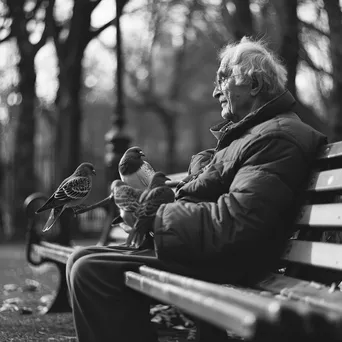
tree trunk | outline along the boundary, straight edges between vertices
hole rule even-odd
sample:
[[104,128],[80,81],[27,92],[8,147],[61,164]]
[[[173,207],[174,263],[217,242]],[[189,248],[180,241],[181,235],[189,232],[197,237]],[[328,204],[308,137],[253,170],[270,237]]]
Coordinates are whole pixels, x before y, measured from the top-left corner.
[[332,69],[331,71],[333,83],[333,88],[329,97],[330,105],[330,112],[329,114],[332,119],[333,127],[332,140],[335,141],[342,139],[342,67],[342,24],[341,26],[342,16],[339,0],[324,0],[324,6],[327,13],[330,31],[330,54]]
[[233,2],[235,6],[236,10],[235,14],[233,17],[233,23],[232,27],[233,29],[233,33],[236,39],[239,40],[244,36],[251,36],[253,33],[253,22],[251,13],[250,8],[250,1],[248,0],[234,0]]
[[[72,65],[65,65],[61,64],[59,78],[59,89],[56,104],[58,111],[57,128],[55,146],[55,176],[56,187],[66,178],[72,174],[80,162],[81,147],[81,119],[82,119],[79,96],[80,96],[81,81],[82,77],[81,60]],[[72,219],[72,211],[66,211],[61,218],[61,224],[68,229],[77,229],[76,225],[77,221]]]
[[59,88],[56,104],[58,109],[58,113],[56,139],[55,145],[56,153],[56,181],[57,185],[74,171],[78,165],[80,160],[81,111],[79,99],[81,72],[81,67],[75,63],[75,65],[63,68],[60,69]]
[[175,171],[175,166],[177,165],[175,146],[176,148],[176,135],[177,135],[175,126],[176,122],[172,116],[173,115],[168,115],[170,116],[164,117],[165,127],[167,127],[166,132],[167,145],[167,149],[166,154],[168,157],[166,160],[166,167],[167,173],[174,173]]
[[18,64],[20,79],[18,89],[22,97],[22,101],[19,110],[18,120],[15,135],[15,144],[13,162],[14,191],[15,199],[12,205],[13,209],[13,221],[15,232],[14,239],[24,239],[26,228],[26,221],[23,209],[23,203],[26,197],[32,193],[35,189],[34,153],[35,120],[34,113],[36,102],[35,86],[36,84],[36,75],[34,62],[35,52],[29,41],[25,25],[24,11],[18,5],[13,19],[12,30],[16,38],[20,56],[20,61]]
[[[82,61],[85,49],[90,40],[90,20],[92,11],[95,3],[88,1],[74,1],[73,15],[69,25],[69,33],[66,41],[55,36],[55,44],[58,57],[59,69],[59,87],[56,101],[56,105],[58,113],[55,147],[55,173],[56,177],[55,181],[57,186],[67,177],[71,175],[80,163],[81,147],[81,129],[82,113],[80,103],[80,95],[82,83]],[[61,223],[65,229],[76,229],[77,220],[73,220],[71,211],[67,211],[61,218]]]
[[278,12],[278,16],[282,21],[282,28],[283,32],[282,41],[279,53],[284,58],[286,66],[288,73],[288,83],[287,87],[296,98],[296,94],[297,95],[295,82],[296,78],[298,61],[299,41],[298,36],[298,29],[297,6],[297,0],[287,0],[283,2],[282,7],[283,11]]

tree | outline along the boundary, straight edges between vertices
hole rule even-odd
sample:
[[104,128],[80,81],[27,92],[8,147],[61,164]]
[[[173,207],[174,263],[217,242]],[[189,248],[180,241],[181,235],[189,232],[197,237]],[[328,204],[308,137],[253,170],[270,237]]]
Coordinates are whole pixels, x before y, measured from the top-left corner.
[[91,25],[91,17],[92,13],[101,1],[81,0],[83,1],[74,1],[71,17],[64,21],[59,21],[54,17],[54,27],[53,36],[58,60],[59,74],[59,85],[56,100],[56,105],[58,113],[57,117],[56,150],[56,183],[58,184],[65,178],[72,173],[79,163],[80,153],[80,128],[82,117],[80,102],[80,92],[82,88],[83,76],[82,60],[84,55],[84,52],[89,42],[105,29],[115,23],[115,18],[97,29],[93,29]]
[[[82,118],[82,113],[80,100],[80,94],[82,89],[83,77],[83,69],[82,62],[85,50],[89,42],[108,27],[115,24],[115,18],[104,24],[102,27],[95,29],[91,26],[91,15],[102,0],[85,0],[77,1],[75,0],[69,17],[61,19],[57,18],[56,15],[52,18],[53,29],[52,34],[57,56],[59,69],[58,80],[59,84],[55,103],[57,111],[56,123],[55,154],[55,180],[56,186],[73,172],[80,162],[81,147],[80,144],[81,139],[80,137]],[[63,225],[70,226],[72,222],[71,212],[67,212],[61,219]]]
[[324,7],[327,13],[329,26],[329,48],[331,63],[331,75],[333,86],[329,97],[330,107],[330,114],[333,121],[333,127],[332,140],[334,141],[341,140],[342,136],[342,60],[342,48],[341,44],[342,40],[342,18],[341,7],[338,0],[324,0]]
[[[165,153],[167,156],[165,168],[169,174],[175,171],[176,164],[176,147],[177,137],[176,124],[179,117],[182,113],[182,91],[186,82],[184,75],[189,40],[188,38],[189,32],[193,27],[192,19],[194,14],[200,7],[199,1],[191,0],[182,3],[181,5],[177,2],[171,1],[163,3],[156,0],[150,0],[146,8],[149,13],[149,28],[147,33],[148,37],[146,46],[140,51],[141,57],[139,65],[146,71],[148,76],[141,81],[139,80],[138,69],[126,71],[129,76],[131,86],[134,86],[135,92],[139,94],[130,100],[135,102],[135,106],[144,112],[152,111],[160,120],[163,126],[166,139],[166,149]],[[155,60],[157,56],[155,51],[164,47],[164,41],[169,41],[173,38],[169,31],[168,25],[177,27],[179,45],[170,47],[167,55],[168,61]],[[165,90],[161,93],[158,83],[161,76],[167,85]],[[180,21],[175,24],[172,9],[177,6],[177,17]],[[157,65],[164,62],[167,66],[164,65],[159,69]],[[140,53],[135,50],[135,54]]]
[[[13,171],[15,200],[12,204],[13,212],[13,222],[15,229],[15,234],[14,238],[23,238],[25,233],[25,221],[23,213],[23,203],[26,197],[35,190],[34,153],[35,119],[34,113],[37,100],[35,90],[36,76],[34,60],[37,53],[45,43],[47,38],[54,0],[39,0],[33,1],[28,4],[20,0],[9,0],[3,3],[5,5],[4,18],[11,20],[11,24],[7,29],[7,35],[1,40],[4,42],[11,39],[15,39],[20,57],[18,65],[19,79],[18,90],[21,95],[22,100],[20,105],[17,125],[15,135],[15,143],[13,163]],[[33,27],[36,27],[38,21],[40,21],[41,12],[45,13],[45,25],[40,37],[36,43],[32,42]],[[4,19],[1,23],[5,23]]]

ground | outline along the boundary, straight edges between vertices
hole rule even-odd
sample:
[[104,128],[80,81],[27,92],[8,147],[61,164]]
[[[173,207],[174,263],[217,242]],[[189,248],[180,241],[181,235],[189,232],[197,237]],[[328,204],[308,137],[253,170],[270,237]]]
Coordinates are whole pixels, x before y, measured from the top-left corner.
[[[0,342],[36,342],[45,341],[50,342],[57,341],[62,342],[77,341],[71,313],[41,315],[38,311],[50,301],[58,283],[58,273],[54,266],[48,265],[38,268],[30,267],[26,261],[24,244],[0,245]],[[192,322],[171,307],[160,304],[152,308],[153,320],[159,327],[159,342],[183,342],[191,340],[194,334]]]

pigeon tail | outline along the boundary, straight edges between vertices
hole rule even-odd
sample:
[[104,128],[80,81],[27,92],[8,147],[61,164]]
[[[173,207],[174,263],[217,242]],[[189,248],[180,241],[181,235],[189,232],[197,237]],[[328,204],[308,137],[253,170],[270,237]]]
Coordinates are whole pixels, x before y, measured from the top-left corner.
[[50,209],[52,208],[51,203],[52,202],[51,199],[51,197],[47,202],[42,205],[39,209],[37,209],[35,213],[37,214]]
[[62,207],[53,208],[50,213],[49,217],[43,229],[43,232],[50,230],[62,213],[64,211],[65,207],[66,206],[60,206]]

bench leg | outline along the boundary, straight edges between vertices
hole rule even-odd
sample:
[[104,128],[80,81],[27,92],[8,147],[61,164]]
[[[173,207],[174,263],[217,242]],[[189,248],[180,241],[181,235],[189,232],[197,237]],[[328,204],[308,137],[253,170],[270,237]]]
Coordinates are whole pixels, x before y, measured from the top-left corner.
[[41,314],[56,313],[67,312],[71,312],[72,310],[70,305],[68,288],[66,280],[66,264],[56,263],[56,265],[60,274],[60,279],[58,287],[56,293],[56,295],[53,301],[49,306],[45,308],[40,311]]

